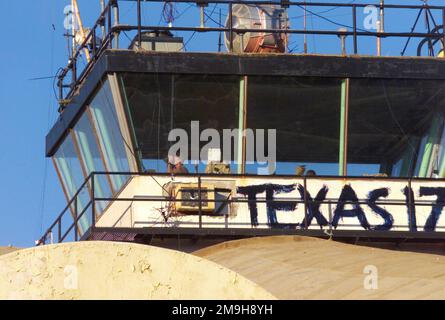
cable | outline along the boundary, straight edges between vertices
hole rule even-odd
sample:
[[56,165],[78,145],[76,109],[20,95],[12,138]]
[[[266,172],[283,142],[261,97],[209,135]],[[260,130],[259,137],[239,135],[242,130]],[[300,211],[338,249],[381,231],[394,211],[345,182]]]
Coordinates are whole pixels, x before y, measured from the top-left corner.
[[[40,229],[38,237],[44,232],[43,230],[44,226],[43,226],[45,214],[45,208],[46,194],[47,184],[48,166],[48,162],[47,158],[44,158],[43,171],[43,176],[41,189],[40,208],[40,217],[39,215],[40,223]],[[56,30],[53,23],[52,25],[50,53],[50,74],[53,70],[54,66],[54,54],[55,36],[55,32]],[[49,130],[51,117],[53,108],[52,107],[52,98],[50,92],[48,99],[49,99],[48,103],[47,118],[47,130]],[[36,80],[47,79],[53,79],[53,85],[54,83],[54,79],[58,76],[48,77],[36,78]],[[54,19],[54,10],[52,13]],[[53,87],[54,90],[54,84]]]
[[[194,31],[190,37],[184,44],[182,48],[181,47],[180,51],[184,49],[185,50],[187,51],[187,48],[186,48],[188,44],[193,38],[196,34],[196,31]],[[216,3],[213,7],[212,12],[211,11],[210,16],[213,15],[214,12],[217,6],[217,4]],[[204,9],[204,13],[207,17],[204,22],[206,22],[209,20],[209,16],[206,13]]]
[[[312,14],[326,21],[338,26],[343,27],[350,29],[353,29],[353,27],[348,25],[343,24],[330,19],[312,11],[300,5],[297,5],[297,7],[299,7],[303,10]],[[357,28],[355,29],[363,32],[370,33],[372,33],[367,30],[359,28]]]

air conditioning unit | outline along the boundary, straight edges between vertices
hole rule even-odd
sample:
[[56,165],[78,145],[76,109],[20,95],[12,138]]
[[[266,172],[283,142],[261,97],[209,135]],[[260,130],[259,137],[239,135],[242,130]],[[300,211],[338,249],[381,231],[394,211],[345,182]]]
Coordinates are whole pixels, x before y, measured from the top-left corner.
[[[176,200],[181,200],[176,202],[176,210],[179,212],[199,212],[199,188],[198,184],[175,184],[175,190]],[[201,211],[207,213],[215,211],[215,186],[210,184],[201,184]]]

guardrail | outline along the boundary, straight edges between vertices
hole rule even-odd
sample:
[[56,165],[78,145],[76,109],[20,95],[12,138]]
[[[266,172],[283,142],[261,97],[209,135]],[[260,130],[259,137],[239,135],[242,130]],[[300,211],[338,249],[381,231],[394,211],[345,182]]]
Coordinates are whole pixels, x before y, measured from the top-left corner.
[[[277,5],[285,8],[292,7],[297,7],[311,14],[316,14],[312,8],[327,7],[350,8],[352,16],[352,20],[347,30],[298,29],[289,28],[285,29],[262,29],[263,32],[274,33],[333,36],[353,36],[353,54],[359,54],[359,48],[358,41],[359,37],[374,37],[378,39],[393,37],[400,37],[408,39],[402,54],[403,55],[411,38],[424,38],[419,44],[417,52],[420,56],[422,46],[428,44],[430,50],[439,41],[445,44],[445,31],[442,27],[445,23],[445,6],[376,4],[306,2],[283,0],[279,1],[243,0],[148,0],[109,0],[103,11],[83,41],[69,60],[68,65],[57,73],[59,93],[59,101],[62,107],[67,104],[75,89],[83,80],[93,65],[105,50],[119,48],[119,37],[122,32],[133,31],[137,32],[137,43],[141,48],[142,32],[147,31],[190,31],[198,34],[214,32],[218,33],[229,32],[229,52],[233,49],[233,33],[242,34],[248,32],[258,32],[258,29],[237,29],[230,22],[227,27],[221,24],[216,27],[177,26],[142,25],[142,3],[180,3],[195,4],[201,8],[211,4],[227,6],[229,22],[233,20],[233,5],[237,4],[260,5]],[[357,22],[357,9],[373,5],[382,10],[393,9],[420,10],[415,23],[417,23],[423,9],[430,20],[432,25],[431,32],[424,33],[414,32],[414,28],[406,32],[371,31],[360,29]],[[136,18],[136,25],[126,25],[120,24],[119,11],[119,2],[137,2]],[[91,56],[91,60],[83,69],[79,68],[78,61],[83,50],[88,50]],[[442,24],[437,24],[431,12],[437,10],[441,12]],[[66,78],[71,74],[71,81],[66,84]],[[64,96],[64,89],[70,89],[68,94]],[[100,39],[96,36],[101,34]]]
[[[111,197],[98,197],[95,191],[97,180],[100,176],[111,175],[127,176],[130,181],[133,177],[142,176],[151,177],[158,183],[159,187],[165,190],[163,185],[159,184],[155,177],[172,177],[167,174],[137,173],[121,173],[93,172],[88,177],[61,213],[36,244],[41,245],[49,243],[63,243],[70,235],[72,240],[77,241],[81,239],[84,234],[88,234],[88,230],[82,230],[81,219],[86,216],[89,224],[88,229],[94,229],[101,213],[97,209],[97,203],[131,202],[165,202],[174,203],[184,201],[173,196],[157,196],[126,198],[117,194]],[[313,179],[333,179],[353,181],[358,180],[400,181],[406,183],[407,187],[412,191],[412,183],[420,181],[437,182],[439,179],[411,178],[403,178],[359,177],[316,177],[278,176],[278,178],[290,178],[303,180],[304,190],[304,196],[297,198],[286,198],[270,200],[263,198],[254,199],[258,203],[271,203],[275,204],[291,202],[304,205],[304,221],[298,226],[300,230],[309,231],[308,221],[310,204],[323,204],[329,206],[329,223],[327,232],[331,233],[334,228],[331,223],[332,219],[332,207],[337,205],[341,200],[337,198],[327,198],[321,202],[314,199],[308,199],[307,182]],[[186,202],[198,203],[197,213],[199,220],[193,225],[199,230],[205,229],[210,225],[218,225],[222,228],[228,228],[227,221],[209,223],[202,220],[204,214],[203,207],[203,202],[212,202],[230,205],[234,204],[245,203],[249,204],[251,200],[247,197],[235,197],[224,199],[202,199],[203,190],[202,185],[203,178],[236,178],[259,177],[252,175],[222,175],[194,174],[192,175],[180,175],[176,177],[191,177],[197,180],[198,192],[198,200],[191,199]],[[417,200],[409,192],[407,201],[391,200],[379,200],[372,203],[378,206],[406,206],[410,222],[416,206],[425,206],[432,207],[445,204],[437,201]],[[83,190],[88,190],[89,194],[88,202],[79,209],[79,198]],[[246,226],[252,224],[247,221],[243,223],[237,222],[229,224],[235,226]],[[342,224],[343,227],[361,227],[360,224]],[[367,200],[358,199],[357,204],[368,204]],[[394,225],[393,227],[411,228],[409,224],[403,225]],[[445,227],[437,226],[441,231],[445,231]],[[165,227],[171,232],[175,228]],[[250,229],[257,229],[252,225]]]

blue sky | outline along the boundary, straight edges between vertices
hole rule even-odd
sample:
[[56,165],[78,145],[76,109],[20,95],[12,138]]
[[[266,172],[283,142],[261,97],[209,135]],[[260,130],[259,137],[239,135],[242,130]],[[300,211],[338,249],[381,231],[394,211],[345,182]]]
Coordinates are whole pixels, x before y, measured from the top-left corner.
[[[66,204],[50,159],[44,158],[45,142],[45,135],[57,118],[57,103],[54,95],[52,79],[31,80],[54,75],[60,66],[64,66],[67,60],[66,41],[63,36],[64,8],[69,2],[68,0],[26,0],[20,1],[0,0],[0,19],[3,30],[0,45],[0,147],[0,163],[2,182],[0,186],[0,245],[32,246]],[[385,25],[392,31],[408,31],[414,21],[417,12],[413,11],[409,13],[397,14],[388,12]],[[339,53],[338,39],[315,38],[309,35],[309,52]],[[187,46],[188,50],[214,51],[217,47],[216,37],[200,35],[192,38]],[[86,26],[91,25],[98,15],[99,0],[79,0],[80,9]],[[196,27],[199,23],[198,10],[194,6],[182,5],[177,7],[179,17],[175,24],[188,23]],[[158,24],[160,20],[159,6],[144,6],[143,24]],[[351,14],[350,10],[335,10],[322,15],[341,24],[350,25]],[[383,44],[383,55],[399,55],[403,46],[404,40],[390,42],[386,39]],[[309,27],[337,30],[339,26],[315,16],[308,18]],[[134,15],[135,3],[124,3],[121,8],[122,23],[130,23]],[[374,40],[360,40],[359,47],[360,53],[371,54],[375,52]],[[300,28],[302,23],[301,11],[290,12],[292,28]],[[301,36],[292,37],[289,47],[299,53],[302,49]],[[219,9],[210,7],[206,10],[216,22],[219,18]],[[420,0],[390,1],[390,3],[421,4]],[[357,0],[357,4],[379,2],[375,0],[363,1]],[[444,4],[445,1],[431,0],[430,4]],[[419,31],[424,30],[423,19],[419,25]],[[363,21],[363,13],[359,12],[358,20]],[[187,41],[191,34],[182,34]],[[314,13],[324,9],[314,8]],[[411,47],[409,52],[413,53],[414,47]],[[222,9],[223,21],[225,9]],[[215,24],[209,19],[208,24]]]

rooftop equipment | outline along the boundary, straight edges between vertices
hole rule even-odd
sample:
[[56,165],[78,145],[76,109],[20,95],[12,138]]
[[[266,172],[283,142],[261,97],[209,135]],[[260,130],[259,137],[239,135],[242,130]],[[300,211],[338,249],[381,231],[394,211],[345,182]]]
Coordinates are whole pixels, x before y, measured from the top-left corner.
[[[232,11],[232,28],[237,29],[258,29],[258,32],[232,32],[233,42],[233,50],[231,50],[230,41],[230,32],[225,32],[225,43],[228,50],[237,53],[265,53],[269,52],[284,53],[286,50],[288,37],[286,33],[268,33],[260,30],[287,30],[290,26],[287,11],[280,6],[274,5],[256,5],[234,4]],[[226,28],[230,28],[230,15],[226,21]]]
[[141,35],[141,46],[142,47],[138,48],[138,37],[136,36],[131,43],[129,48],[133,50],[137,50],[138,49],[146,51],[154,51],[175,52],[179,52],[184,50],[184,45],[182,37],[174,37],[172,33],[168,31],[151,31],[149,32],[143,32]]

